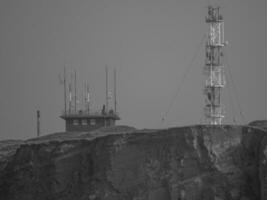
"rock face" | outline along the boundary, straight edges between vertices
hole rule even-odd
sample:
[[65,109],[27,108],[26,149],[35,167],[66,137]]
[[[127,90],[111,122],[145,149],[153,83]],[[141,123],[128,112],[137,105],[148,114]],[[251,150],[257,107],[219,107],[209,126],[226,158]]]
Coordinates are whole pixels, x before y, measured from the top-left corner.
[[266,198],[267,190],[267,181],[262,177],[267,177],[267,145],[266,132],[262,129],[239,126],[220,126],[216,127],[206,126],[192,126],[163,130],[139,131],[126,129],[115,134],[111,129],[99,138],[91,133],[74,136],[64,140],[64,134],[61,134],[61,140],[48,138],[26,142],[19,147],[14,155],[9,159],[0,173],[0,199],[11,200],[131,200],[230,200],[257,200]]
[[[267,137],[264,137],[261,142],[260,144],[259,161],[259,170],[261,189],[261,198],[262,200],[266,200],[267,198]],[[265,130],[267,130],[267,121],[265,120],[257,120],[259,121],[254,121],[249,124],[251,126],[256,126]]]
[[23,141],[19,140],[2,140],[4,141],[0,141],[0,174],[5,167],[9,160],[10,159],[12,159],[12,157],[16,152],[16,151],[20,146],[20,145],[24,143]]

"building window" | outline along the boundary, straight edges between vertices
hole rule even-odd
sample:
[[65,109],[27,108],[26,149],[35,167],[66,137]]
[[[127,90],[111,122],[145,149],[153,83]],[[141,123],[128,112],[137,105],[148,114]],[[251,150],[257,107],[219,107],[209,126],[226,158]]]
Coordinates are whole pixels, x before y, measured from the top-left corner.
[[78,119],[74,119],[73,121],[73,125],[79,125],[79,120]]
[[90,125],[94,126],[95,124],[96,126],[96,120],[95,119],[91,119],[90,121]]
[[87,119],[82,119],[82,125],[87,125]]

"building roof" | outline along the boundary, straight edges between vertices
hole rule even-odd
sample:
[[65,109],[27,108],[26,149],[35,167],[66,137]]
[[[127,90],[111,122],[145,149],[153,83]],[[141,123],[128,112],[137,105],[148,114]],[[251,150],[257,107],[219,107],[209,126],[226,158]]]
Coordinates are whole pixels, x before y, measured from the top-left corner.
[[109,112],[110,113],[104,113],[97,111],[98,112],[93,112],[81,111],[75,112],[73,111],[65,113],[63,112],[61,116],[59,116],[63,119],[66,119],[81,118],[91,119],[92,117],[93,119],[100,118],[107,118],[116,120],[120,120],[118,113],[114,113],[111,109]]

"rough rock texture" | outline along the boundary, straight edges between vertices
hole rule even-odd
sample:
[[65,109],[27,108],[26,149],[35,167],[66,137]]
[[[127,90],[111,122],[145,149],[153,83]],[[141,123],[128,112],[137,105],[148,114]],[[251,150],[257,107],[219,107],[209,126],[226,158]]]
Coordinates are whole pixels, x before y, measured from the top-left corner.
[[266,132],[262,129],[238,126],[222,126],[218,127],[202,126],[174,128],[166,130],[154,130],[138,131],[133,129],[113,130],[103,130],[94,133],[73,134],[65,133],[66,141],[63,133],[36,140],[27,141],[18,148],[15,154],[10,157],[0,173],[0,199],[11,200],[15,199],[24,200],[137,200],[196,200],[200,199],[207,200],[238,200],[259,199],[264,197],[263,192],[260,188],[267,188],[266,179],[262,180],[263,175],[267,175],[267,169],[265,165],[267,154],[263,145],[267,146]]
[[267,120],[255,120],[257,121],[253,121],[248,124],[250,126],[261,128],[265,130],[267,130]]
[[20,145],[24,143],[23,141],[19,140],[2,140],[4,141],[0,141],[0,172],[4,169],[9,160],[13,158],[12,157],[16,152],[16,151],[20,146]]
[[[260,157],[259,162],[259,170],[261,189],[261,199],[263,200],[267,200],[267,136],[263,138],[260,144],[260,148],[259,157]],[[249,124],[250,126],[254,126],[267,130],[267,120],[256,120],[258,121],[254,121]]]

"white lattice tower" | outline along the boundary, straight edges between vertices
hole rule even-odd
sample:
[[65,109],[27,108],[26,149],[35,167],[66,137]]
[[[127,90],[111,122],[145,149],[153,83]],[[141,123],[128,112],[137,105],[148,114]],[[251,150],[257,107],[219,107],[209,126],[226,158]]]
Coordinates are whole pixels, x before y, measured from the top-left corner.
[[224,110],[221,103],[221,93],[222,89],[225,85],[224,67],[222,63],[223,51],[223,47],[225,46],[224,37],[224,24],[222,16],[220,13],[220,8],[216,7],[208,6],[208,15],[206,18],[206,22],[209,26],[209,30],[205,48],[206,50],[206,57],[205,66],[204,70],[208,77],[205,84],[204,95],[205,93],[205,115],[207,123],[213,125],[220,125],[224,116]]

